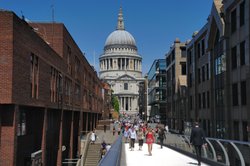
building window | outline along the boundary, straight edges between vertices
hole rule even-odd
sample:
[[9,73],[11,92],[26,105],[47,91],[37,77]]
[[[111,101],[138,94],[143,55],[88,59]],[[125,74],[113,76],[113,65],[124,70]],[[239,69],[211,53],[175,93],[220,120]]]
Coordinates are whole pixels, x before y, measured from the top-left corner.
[[31,98],[38,99],[38,89],[39,83],[38,85],[39,81],[39,58],[35,55],[32,53],[30,57],[30,62],[31,64],[30,69],[31,69],[30,73],[31,89]]
[[128,83],[124,83],[124,90],[128,90]]
[[199,59],[200,57],[200,43],[198,43],[197,48],[197,55]]
[[249,141],[248,138],[248,131],[247,130],[248,126],[247,123],[248,125],[247,121],[243,121],[242,124],[243,137],[243,141]]
[[224,54],[220,56],[215,59],[215,74],[218,75],[225,71],[226,70],[225,55]]
[[171,54],[172,54],[172,61],[176,60],[175,59],[175,50],[174,48]]
[[243,26],[245,23],[245,1],[243,1],[240,5],[240,26]]
[[80,102],[81,97],[81,93],[79,92],[81,92],[80,87],[80,85],[76,84],[75,85],[75,97],[78,103],[79,102]]
[[215,100],[216,106],[223,106],[224,104],[223,97],[224,99],[224,90],[222,89],[219,89],[215,90]]
[[202,56],[205,55],[205,43],[204,38],[201,43],[201,46]]
[[244,41],[240,43],[240,61],[241,65],[245,65],[245,41]]
[[172,69],[172,79],[175,79],[175,65],[173,65],[171,71]]
[[231,53],[231,65],[232,69],[238,68],[237,67],[237,47],[236,46],[232,48]]
[[246,100],[247,102],[246,97],[247,99],[246,88],[246,81],[242,81],[241,84],[241,103],[242,105],[246,105]]
[[181,51],[181,57],[186,57],[186,47],[180,47]]
[[232,86],[232,98],[233,102],[232,100],[233,106],[237,106],[238,104],[238,88],[237,83],[234,83]]
[[207,80],[209,80],[209,64],[207,62],[206,66],[206,70]]
[[201,79],[200,74],[201,76],[200,68],[198,68],[198,83],[202,82],[201,81]]
[[71,82],[70,78],[65,78],[65,100],[64,100],[66,104],[70,105],[72,101],[71,94],[72,96],[72,80]]
[[70,60],[71,60],[71,49],[68,45],[67,48],[67,69],[69,74],[72,74],[72,68]]
[[236,30],[237,25],[236,16],[236,9],[234,9],[231,13],[231,33],[234,33]]
[[181,63],[181,73],[182,75],[186,75],[186,63]]
[[201,98],[201,94],[199,92],[198,96],[199,104],[199,109],[201,109],[201,102],[202,102]]
[[21,136],[26,135],[26,113],[24,111],[20,111],[18,115],[18,123],[17,132],[17,136]]
[[202,66],[202,80],[204,83],[205,79],[205,66]]
[[210,108],[210,94],[208,90],[207,95],[207,108]]
[[80,61],[76,55],[75,58],[75,78],[78,79],[79,79],[80,71]]
[[207,108],[206,107],[206,93],[204,91],[202,94],[202,101],[203,109]]

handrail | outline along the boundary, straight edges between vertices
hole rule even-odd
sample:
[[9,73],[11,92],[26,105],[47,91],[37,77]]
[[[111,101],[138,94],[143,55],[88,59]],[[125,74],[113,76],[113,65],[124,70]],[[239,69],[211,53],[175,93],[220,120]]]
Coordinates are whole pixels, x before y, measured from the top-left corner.
[[86,158],[85,155],[86,157],[87,150],[89,146],[90,132],[85,131],[82,133],[87,133],[85,139],[81,138],[81,143],[84,142],[84,146],[83,149],[80,150],[82,153],[80,158],[77,163],[77,166],[83,166],[85,162]]
[[98,165],[99,166],[119,166],[120,164],[121,155],[122,143],[122,135],[119,135],[119,136],[115,142],[116,143],[113,143],[111,147],[107,153],[105,155],[100,161]]
[[[205,139],[208,144],[208,146],[202,148],[202,157],[207,163],[219,165],[227,165],[225,166],[234,165],[239,165],[243,166],[248,165],[250,164],[250,142],[246,142],[233,140],[219,139],[206,137],[208,138]],[[190,137],[186,135],[174,134],[168,134],[167,138],[164,143],[169,147],[171,147],[175,149],[188,155],[193,156],[195,152],[192,150],[192,146],[190,146],[190,140],[189,142]],[[183,138],[185,138],[184,142]],[[188,148],[185,147],[190,147]]]

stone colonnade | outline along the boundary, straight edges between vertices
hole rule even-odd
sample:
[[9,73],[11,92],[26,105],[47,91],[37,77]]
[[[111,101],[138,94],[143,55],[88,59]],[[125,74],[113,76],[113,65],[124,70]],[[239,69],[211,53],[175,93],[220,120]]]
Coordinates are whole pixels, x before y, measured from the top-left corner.
[[142,69],[142,64],[141,59],[129,58],[105,58],[100,61],[100,67],[101,71],[106,70],[128,70],[141,71]]

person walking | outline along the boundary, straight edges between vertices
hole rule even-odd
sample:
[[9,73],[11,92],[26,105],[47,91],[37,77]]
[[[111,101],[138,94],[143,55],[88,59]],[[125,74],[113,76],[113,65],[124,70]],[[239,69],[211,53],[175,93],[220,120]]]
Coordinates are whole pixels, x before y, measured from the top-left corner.
[[144,135],[142,128],[139,128],[139,131],[137,133],[137,137],[139,144],[139,150],[142,150],[143,143]]
[[154,140],[154,134],[152,130],[153,129],[149,127],[147,132],[146,135],[146,143],[148,144],[148,148],[149,156],[152,156],[152,151]]
[[166,136],[163,128],[160,128],[158,133],[158,137],[160,142],[161,150],[163,147],[163,142],[165,138],[166,140]]
[[126,127],[123,133],[124,142],[127,143],[128,142],[128,138],[129,132],[127,128]]
[[136,132],[133,126],[130,133],[131,147],[131,151],[134,151],[134,145],[136,138],[137,140]]
[[104,133],[106,133],[106,128],[107,128],[106,124],[104,124]]
[[197,159],[198,163],[198,165],[201,165],[201,149],[202,145],[206,145],[205,142],[205,135],[203,129],[199,127],[199,123],[197,122],[195,122],[194,126],[191,131],[190,142],[194,147],[195,149]]
[[90,140],[90,144],[94,144],[96,140],[97,136],[95,132],[95,129],[93,129],[92,133],[91,131]]

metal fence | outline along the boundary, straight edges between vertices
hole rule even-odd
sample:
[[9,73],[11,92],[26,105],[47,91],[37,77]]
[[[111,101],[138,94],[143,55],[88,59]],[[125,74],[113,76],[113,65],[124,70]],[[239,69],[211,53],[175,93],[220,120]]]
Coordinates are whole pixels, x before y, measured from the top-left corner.
[[[250,142],[246,142],[240,141],[230,140],[211,138],[206,138],[207,146],[203,146],[202,149],[202,155],[203,159],[207,160],[211,163],[222,165],[231,166],[229,165],[236,166],[250,166]],[[173,147],[175,149],[180,150],[188,154],[194,155],[195,151],[193,147],[190,143],[190,137],[185,135],[173,134],[167,134],[167,138],[164,143],[169,147]]]

